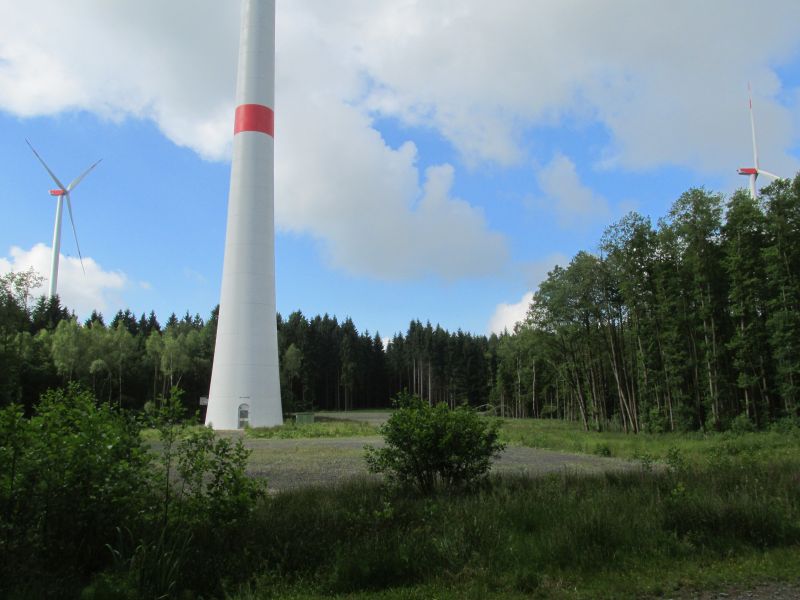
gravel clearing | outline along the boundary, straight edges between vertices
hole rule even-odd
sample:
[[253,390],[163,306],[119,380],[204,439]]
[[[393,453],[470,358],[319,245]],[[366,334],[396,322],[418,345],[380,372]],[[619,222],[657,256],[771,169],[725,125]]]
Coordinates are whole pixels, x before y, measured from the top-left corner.
[[[380,436],[370,437],[282,439],[256,439],[244,438],[245,446],[252,451],[248,464],[248,473],[255,477],[267,479],[269,488],[272,493],[305,486],[334,484],[356,477],[378,477],[368,473],[363,457],[365,444],[382,447],[384,442]],[[531,475],[565,471],[580,473],[599,473],[609,471],[622,471],[638,468],[638,464],[617,459],[564,453],[510,445],[493,466],[492,472]]]
[[676,600],[796,600],[800,599],[800,583],[766,583],[745,589],[738,587],[732,587],[716,591],[695,592],[677,596],[664,596]]

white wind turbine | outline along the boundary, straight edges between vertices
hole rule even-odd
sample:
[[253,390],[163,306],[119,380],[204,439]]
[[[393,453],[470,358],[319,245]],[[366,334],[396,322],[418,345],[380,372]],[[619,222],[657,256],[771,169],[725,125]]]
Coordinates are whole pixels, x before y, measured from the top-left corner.
[[48,297],[52,298],[56,295],[61,237],[61,224],[64,200],[65,198],[82,268],[83,269],[82,257],[79,245],[71,206],[70,193],[86,176],[89,172],[93,170],[102,159],[95,162],[67,186],[64,186],[27,139],[25,141],[59,188],[50,190],[50,195],[58,198],[54,230],[50,280]]
[[751,94],[750,85],[748,84],[749,107],[751,124],[752,137],[754,160],[754,167],[738,168],[738,174],[749,176],[749,182],[751,194],[754,200],[758,198],[756,183],[758,175],[764,175],[776,179],[781,179],[780,177],[759,167],[757,147]]

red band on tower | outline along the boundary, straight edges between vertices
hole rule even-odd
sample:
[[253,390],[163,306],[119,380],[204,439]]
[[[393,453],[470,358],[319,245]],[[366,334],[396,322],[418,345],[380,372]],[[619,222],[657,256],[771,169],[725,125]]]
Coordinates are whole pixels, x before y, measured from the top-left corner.
[[243,104],[236,108],[235,116],[234,135],[246,131],[251,131],[264,133],[274,138],[274,113],[272,109],[266,106],[258,104]]

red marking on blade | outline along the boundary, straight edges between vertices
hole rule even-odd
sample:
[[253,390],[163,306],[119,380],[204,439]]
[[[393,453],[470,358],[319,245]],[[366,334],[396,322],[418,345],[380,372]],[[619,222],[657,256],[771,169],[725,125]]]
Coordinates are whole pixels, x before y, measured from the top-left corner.
[[61,196],[65,195],[65,191],[61,189],[54,189],[49,191],[50,196]]
[[742,175],[757,175],[758,173],[757,169],[753,168],[738,168],[738,173]]
[[251,131],[264,133],[274,138],[274,113],[272,109],[266,106],[258,104],[244,104],[237,107],[235,115],[234,135],[246,131]]

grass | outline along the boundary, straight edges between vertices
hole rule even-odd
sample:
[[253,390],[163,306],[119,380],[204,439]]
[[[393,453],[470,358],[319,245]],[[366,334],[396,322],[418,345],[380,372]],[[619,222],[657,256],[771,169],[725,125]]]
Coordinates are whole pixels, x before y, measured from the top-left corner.
[[[570,423],[528,420],[503,422],[504,440],[519,445],[640,460],[642,469],[593,475],[565,471],[541,477],[496,476],[469,492],[438,491],[423,497],[364,478],[313,487],[287,488],[264,499],[236,528],[235,544],[223,547],[211,537],[189,550],[213,562],[219,559],[237,567],[223,584],[227,600],[351,598],[355,599],[500,598],[608,599],[690,595],[695,590],[754,585],[768,581],[798,582],[800,570],[800,431],[795,426],[758,433],[627,435],[623,433],[586,433]],[[324,479],[322,470],[338,471],[346,461],[332,461],[328,443],[290,442],[256,450],[253,458],[280,465],[279,473],[289,473],[326,452],[319,476],[303,470],[304,483]],[[288,439],[376,435],[376,427],[362,423],[336,420],[247,431],[246,436]],[[342,457],[361,455],[360,440],[343,441]],[[186,559],[185,581],[193,581],[192,560]],[[210,597],[214,590],[197,588],[192,593]],[[650,468],[654,460],[664,462],[659,468]]]
[[[800,428],[783,424],[765,432],[660,434],[586,433],[574,424],[543,420],[503,421],[503,441],[523,446],[641,460],[643,469],[587,476],[568,472],[540,477],[497,476],[472,493],[439,493],[419,497],[366,479],[331,485],[292,489],[269,496],[250,517],[240,545],[242,571],[226,584],[228,600],[347,598],[359,599],[472,598],[627,598],[673,596],[734,585],[749,587],[767,581],[797,582],[800,571]],[[281,439],[374,436],[378,428],[361,422],[332,420],[247,430],[246,436]],[[304,445],[287,450],[286,469],[290,471],[299,459],[313,459],[318,448]],[[654,461],[664,462],[659,469],[650,469]]]
[[347,420],[318,419],[313,423],[296,425],[293,421],[287,421],[283,426],[251,428],[246,430],[246,436],[253,438],[284,439],[311,438],[331,438],[373,436],[378,433],[378,428],[367,423]]
[[630,598],[739,583],[750,584],[766,580],[796,581],[800,566],[800,461],[774,466],[762,464],[755,471],[750,464],[722,459],[707,467],[677,466],[659,471],[585,476],[562,474],[539,478],[499,477],[473,493],[414,496],[364,480],[331,487],[305,489],[282,493],[268,500],[257,513],[250,530],[264,566],[255,577],[228,596],[232,600],[260,598],[523,598]]
[[646,459],[664,461],[676,448],[689,463],[702,464],[710,457],[743,455],[755,460],[772,461],[785,461],[800,456],[800,427],[787,423],[780,424],[767,431],[735,433],[731,432],[715,433],[694,432],[690,433],[628,434],[621,432],[585,432],[579,424],[554,420],[520,420],[504,419],[501,431],[502,441],[522,446],[629,459]]
[[701,561],[666,561],[643,570],[598,573],[580,579],[543,576],[536,590],[520,591],[500,589],[470,580],[457,582],[443,581],[387,589],[335,594],[319,593],[310,583],[287,585],[269,576],[257,578],[228,597],[228,600],[263,600],[269,598],[288,600],[319,600],[333,598],[353,600],[484,600],[520,600],[534,598],[565,600],[640,599],[644,597],[695,597],[698,591],[733,587],[750,588],[768,582],[785,582],[797,584],[797,574],[800,570],[800,550],[790,548],[755,552],[736,557]]

